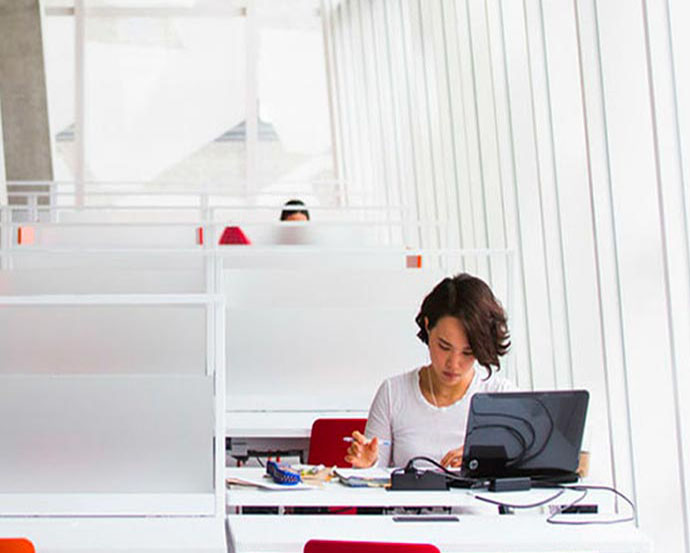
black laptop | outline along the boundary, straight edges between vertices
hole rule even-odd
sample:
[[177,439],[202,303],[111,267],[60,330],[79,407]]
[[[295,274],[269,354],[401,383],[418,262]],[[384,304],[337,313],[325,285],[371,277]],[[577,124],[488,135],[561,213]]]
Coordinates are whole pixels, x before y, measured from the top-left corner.
[[504,393],[480,393],[473,396],[471,400],[464,445],[461,475],[476,479],[528,476],[533,479],[564,483],[577,481],[577,469],[589,397],[589,393],[584,390],[562,391],[510,392]]

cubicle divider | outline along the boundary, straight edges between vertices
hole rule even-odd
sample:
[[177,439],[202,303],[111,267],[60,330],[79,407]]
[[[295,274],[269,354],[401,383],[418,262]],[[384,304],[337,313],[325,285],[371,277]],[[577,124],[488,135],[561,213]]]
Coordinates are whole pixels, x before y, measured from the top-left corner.
[[[428,358],[426,346],[416,338],[418,330],[414,320],[424,297],[443,278],[463,270],[468,263],[474,264],[477,273],[491,284],[500,301],[510,310],[512,283],[510,251],[465,251],[457,250],[427,251],[392,248],[332,249],[296,248],[257,248],[246,254],[237,250],[223,252],[223,292],[226,297],[227,406],[230,412],[262,413],[297,412],[365,413],[379,385],[386,378],[424,364]],[[510,362],[508,358],[506,372],[510,376]]]
[[[43,452],[42,460],[59,460],[55,467],[24,490],[27,501],[42,491],[52,497],[67,497],[55,512],[164,513],[210,513],[206,508],[209,493],[215,494],[214,513],[222,513],[225,432],[232,438],[235,428],[221,415],[250,413],[249,432],[269,414],[304,413],[300,438],[317,415],[325,411],[362,416],[383,379],[427,362],[427,349],[416,337],[415,315],[423,298],[442,277],[466,270],[487,280],[510,313],[513,283],[511,252],[502,250],[420,250],[406,241],[407,230],[400,217],[376,213],[298,224],[262,220],[256,211],[241,221],[237,211],[200,203],[197,219],[187,213],[177,221],[161,221],[157,208],[131,210],[123,205],[116,220],[96,217],[96,209],[60,208],[57,201],[44,210],[51,216],[18,221],[3,210],[3,241],[0,277],[0,377],[8,383],[3,389],[19,391],[44,407],[26,416],[25,432],[0,425],[17,456],[6,456],[7,475],[18,470],[17,493],[30,482],[16,461],[32,450],[32,443]],[[249,247],[219,245],[216,239],[227,224],[239,224],[254,241]],[[177,442],[161,421],[184,413],[183,434]],[[0,496],[0,513],[26,507],[14,492]],[[125,457],[139,460],[150,487],[125,470]],[[73,476],[85,458],[93,461],[82,482],[59,477],[60,469]],[[18,241],[18,227],[29,224],[34,228],[31,244]],[[104,503],[92,495],[94,512],[85,506],[83,493],[109,497]],[[96,426],[106,429],[112,440],[99,442]],[[115,475],[108,486],[98,483],[98,473]],[[162,471],[161,462],[171,456],[175,459]],[[85,403],[75,397],[105,398]],[[130,402],[126,390],[138,387]],[[141,418],[137,433],[128,430]],[[51,513],[50,502],[38,511]],[[510,357],[504,371],[511,378]],[[210,438],[216,445],[200,446]],[[40,425],[49,418],[55,425]],[[61,451],[60,443],[73,444]]]
[[26,277],[36,274],[24,269],[0,271],[0,400],[7,414],[0,422],[0,515],[95,515],[224,517],[224,365],[223,348],[224,302],[222,296],[198,288],[206,279],[204,273],[194,275],[192,287],[188,271],[181,275],[160,271],[155,276],[167,283],[169,293],[153,292],[151,270],[136,270],[137,255],[131,257],[127,281],[116,271],[85,267],[71,269],[75,280],[71,283],[68,271],[60,275],[57,283],[50,278],[50,271],[26,283]]

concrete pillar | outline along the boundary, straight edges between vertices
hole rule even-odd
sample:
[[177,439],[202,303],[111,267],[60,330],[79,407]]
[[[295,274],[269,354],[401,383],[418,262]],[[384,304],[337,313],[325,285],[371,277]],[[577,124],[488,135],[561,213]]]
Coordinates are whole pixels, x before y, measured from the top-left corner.
[[2,114],[6,172],[7,180],[51,180],[53,176],[47,102],[46,82],[42,39],[40,5],[38,0],[0,0],[0,96],[2,100]]
[[[49,125],[41,17],[39,0],[0,0],[0,95],[2,99],[1,114],[4,145],[5,173],[8,181],[19,181],[34,180],[51,181],[53,177],[50,130]],[[25,202],[21,199],[14,199],[11,194],[13,187],[8,186],[10,204]]]
[[5,270],[9,268],[9,261],[5,253],[9,250],[10,244],[10,237],[7,225],[9,217],[7,207],[8,203],[6,181],[5,175],[4,152],[2,125],[2,99],[0,96],[0,255],[0,270]]
[[[0,94],[0,208],[7,205],[8,200],[7,198],[6,179],[6,175],[4,157],[4,142],[3,138],[2,115],[2,98]],[[0,220],[2,220],[1,215]]]

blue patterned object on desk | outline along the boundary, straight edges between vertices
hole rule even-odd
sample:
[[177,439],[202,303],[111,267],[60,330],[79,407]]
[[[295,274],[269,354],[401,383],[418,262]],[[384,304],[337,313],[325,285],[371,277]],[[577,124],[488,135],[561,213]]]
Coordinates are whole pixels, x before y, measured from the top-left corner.
[[267,474],[269,474],[277,484],[286,485],[296,485],[302,481],[300,474],[287,465],[280,464],[274,461],[267,461],[266,470]]

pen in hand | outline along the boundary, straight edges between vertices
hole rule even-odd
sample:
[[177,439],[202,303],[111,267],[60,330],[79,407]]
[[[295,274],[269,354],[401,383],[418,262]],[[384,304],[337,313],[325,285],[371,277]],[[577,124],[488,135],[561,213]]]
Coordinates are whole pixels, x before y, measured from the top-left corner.
[[[387,446],[391,446],[392,444],[393,443],[389,440],[379,440],[379,445]],[[354,441],[354,438],[353,438],[349,436],[346,436],[341,439],[346,442],[350,442],[350,443]]]

